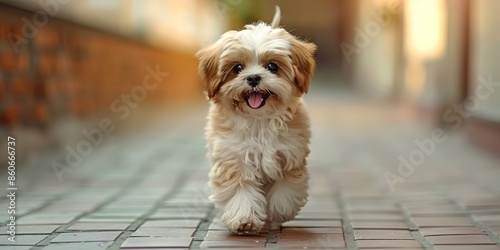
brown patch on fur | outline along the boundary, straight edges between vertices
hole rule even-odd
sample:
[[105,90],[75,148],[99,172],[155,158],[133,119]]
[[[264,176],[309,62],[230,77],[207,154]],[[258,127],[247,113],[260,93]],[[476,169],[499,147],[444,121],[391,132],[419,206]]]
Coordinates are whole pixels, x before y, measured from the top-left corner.
[[220,46],[215,44],[213,45],[202,49],[195,55],[199,59],[198,74],[204,86],[207,95],[209,99],[212,99],[219,90],[222,83],[222,79],[218,76],[219,64],[219,59],[221,52]]
[[315,44],[301,41],[294,37],[290,39],[291,46],[293,69],[295,73],[295,83],[302,93],[307,93],[310,82],[314,73],[315,68],[315,64],[314,53],[317,47]]

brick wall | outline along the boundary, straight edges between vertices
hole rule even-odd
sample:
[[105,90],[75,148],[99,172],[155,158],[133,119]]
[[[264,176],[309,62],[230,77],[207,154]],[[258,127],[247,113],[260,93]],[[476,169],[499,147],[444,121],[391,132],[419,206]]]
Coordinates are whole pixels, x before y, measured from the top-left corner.
[[[10,127],[19,125],[33,127],[47,127],[57,118],[72,115],[83,117],[110,110],[110,105],[123,94],[129,93],[135,86],[140,85],[147,74],[146,67],[157,68],[169,74],[161,84],[152,91],[148,91],[146,101],[155,102],[182,100],[190,100],[201,96],[196,74],[197,63],[192,52],[184,52],[154,48],[133,40],[94,30],[53,18],[44,19],[39,15],[0,4],[0,127]],[[30,24],[38,30],[34,36],[30,38]]]

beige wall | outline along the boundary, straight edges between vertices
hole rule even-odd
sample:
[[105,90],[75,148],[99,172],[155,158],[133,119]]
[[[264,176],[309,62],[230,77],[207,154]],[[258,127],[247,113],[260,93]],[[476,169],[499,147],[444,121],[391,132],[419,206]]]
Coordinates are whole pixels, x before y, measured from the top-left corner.
[[[491,76],[492,80],[498,85],[500,85],[500,15],[498,13],[500,9],[500,1],[494,0],[473,0],[472,3],[472,12],[471,14],[472,20],[471,63],[471,71],[469,79],[470,83],[469,93],[474,95],[477,87],[482,84],[479,78],[481,77],[487,80]],[[477,117],[496,122],[500,122],[500,86],[492,87],[493,90],[490,96],[486,98],[481,98],[479,105],[474,111],[472,115]]]
[[405,2],[404,31],[404,49],[406,64],[405,73],[404,96],[408,99],[419,104],[419,106],[435,107],[441,105],[443,101],[442,90],[441,86],[444,79],[441,75],[443,71],[443,64],[446,54],[446,44],[448,40],[446,34],[447,24],[446,20],[447,12],[445,0],[409,0]]
[[396,48],[398,47],[399,25],[400,21],[401,5],[397,5],[397,1],[383,0],[377,1],[359,1],[357,26],[351,27],[354,31],[352,40],[347,42],[345,45],[352,45],[357,48],[351,63],[354,71],[352,79],[355,88],[376,97],[386,97],[391,95],[395,87],[395,79],[397,68],[397,56],[399,52]]

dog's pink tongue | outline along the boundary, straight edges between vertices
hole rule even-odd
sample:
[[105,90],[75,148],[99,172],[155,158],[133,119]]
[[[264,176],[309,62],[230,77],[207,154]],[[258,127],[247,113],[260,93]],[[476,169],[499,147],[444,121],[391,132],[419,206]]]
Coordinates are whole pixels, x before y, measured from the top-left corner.
[[252,92],[249,97],[248,102],[249,105],[253,108],[259,108],[263,101],[262,94],[258,92]]

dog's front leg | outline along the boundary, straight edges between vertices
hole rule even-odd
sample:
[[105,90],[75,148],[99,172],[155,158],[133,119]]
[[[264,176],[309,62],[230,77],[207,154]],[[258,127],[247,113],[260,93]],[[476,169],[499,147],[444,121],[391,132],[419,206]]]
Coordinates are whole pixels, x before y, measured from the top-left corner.
[[258,233],[262,228],[266,219],[266,200],[262,190],[261,185],[252,170],[245,168],[243,164],[234,165],[225,163],[220,164],[216,163],[213,167],[210,176],[210,184],[212,192],[211,199],[214,204],[221,210],[221,219],[231,232],[240,234],[247,233]]
[[275,182],[267,193],[268,209],[268,222],[270,225],[271,229],[278,229],[284,221],[285,222],[294,219],[297,214],[307,201],[308,193],[307,194],[309,175],[306,167],[283,171],[283,177]]

